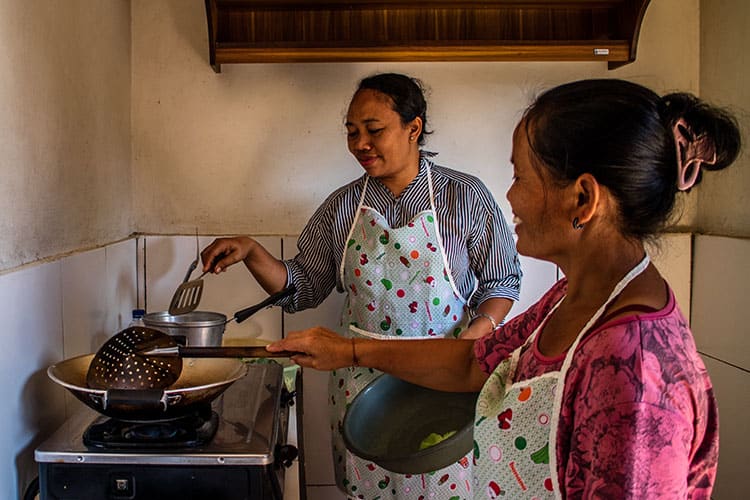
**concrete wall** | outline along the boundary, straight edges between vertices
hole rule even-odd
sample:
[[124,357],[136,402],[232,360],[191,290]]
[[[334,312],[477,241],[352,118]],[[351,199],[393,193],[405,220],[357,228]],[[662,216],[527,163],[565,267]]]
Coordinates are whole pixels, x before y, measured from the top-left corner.
[[127,237],[132,231],[130,137],[130,1],[67,0],[63,2],[46,1],[6,0],[0,3],[0,170],[0,272],[42,259],[98,246]]
[[734,165],[725,170],[710,174],[711,181],[700,186],[698,197],[698,211],[696,224],[698,232],[728,236],[750,237],[750,156],[747,152],[747,147],[750,142],[750,65],[750,37],[747,30],[750,25],[750,3],[745,0],[701,0],[700,55],[700,93],[702,97],[726,107],[738,115],[743,131],[743,137],[746,151]]
[[[511,181],[510,154],[511,133],[521,111],[537,91],[565,81],[589,77],[617,77],[635,80],[661,91],[679,89],[698,92],[698,0],[662,0],[651,2],[642,27],[637,62],[609,72],[605,63],[369,63],[363,64],[341,63],[224,65],[219,75],[208,66],[207,30],[202,0],[133,0],[133,86],[132,91],[135,230],[163,234],[219,233],[296,234],[329,192],[363,172],[346,150],[343,120],[353,89],[360,78],[376,71],[404,71],[422,79],[430,86],[428,117],[434,130],[427,147],[439,152],[437,162],[479,175],[508,210],[504,195]],[[684,222],[689,225],[693,213],[688,200]]]

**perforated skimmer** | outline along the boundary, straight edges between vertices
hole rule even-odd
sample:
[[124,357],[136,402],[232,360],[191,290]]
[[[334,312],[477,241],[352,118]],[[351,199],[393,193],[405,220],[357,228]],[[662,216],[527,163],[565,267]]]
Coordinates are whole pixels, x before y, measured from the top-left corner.
[[159,347],[164,345],[162,339],[166,335],[157,330],[140,327],[129,327],[109,339],[97,352],[92,360],[87,373],[86,382],[90,388],[103,389],[163,389],[173,384],[180,376],[182,369],[182,357],[150,357],[140,353],[149,346]]

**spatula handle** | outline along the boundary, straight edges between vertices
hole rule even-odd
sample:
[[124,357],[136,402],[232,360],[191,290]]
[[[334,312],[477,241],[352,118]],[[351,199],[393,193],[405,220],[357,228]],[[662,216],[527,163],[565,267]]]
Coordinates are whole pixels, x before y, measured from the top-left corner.
[[262,346],[241,346],[219,347],[185,347],[181,346],[178,353],[182,357],[207,358],[244,358],[242,357],[252,358],[289,357],[297,353],[287,351],[273,352],[269,352]]
[[260,303],[237,312],[234,314],[233,319],[240,323],[258,311],[266,307],[273,305],[275,302],[295,293],[296,289],[295,285],[290,285],[290,286],[281,291],[270,296]]

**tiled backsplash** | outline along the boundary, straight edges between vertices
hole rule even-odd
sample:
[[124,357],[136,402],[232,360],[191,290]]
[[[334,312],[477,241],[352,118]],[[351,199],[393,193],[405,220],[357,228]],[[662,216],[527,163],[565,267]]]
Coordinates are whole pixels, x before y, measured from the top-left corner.
[[[144,236],[145,245],[139,245],[140,262],[145,263],[145,287],[138,292],[148,312],[166,311],[177,286],[182,282],[191,263],[196,257],[196,237],[168,236]],[[218,275],[208,274],[203,278],[204,284],[203,294],[197,310],[217,312],[232,318],[236,312],[260,302],[269,296],[256,282],[243,264],[239,263],[230,267],[224,272]],[[278,308],[274,307],[259,311],[239,325],[233,320],[226,325],[225,338],[234,340],[248,339],[276,340],[281,338],[282,311]],[[257,240],[271,253],[277,257],[281,257],[281,237],[258,237]],[[212,242],[214,238],[199,237],[198,246],[201,250]],[[200,263],[192,275],[193,280],[201,275],[202,264]]]
[[47,367],[61,360],[94,351],[104,340],[129,322],[130,312],[135,302],[135,241],[126,241],[0,276],[0,299],[5,311],[2,336],[3,345],[0,349],[0,379],[2,383],[3,404],[0,410],[0,428],[4,429],[0,442],[0,498],[19,498],[27,485],[37,474],[33,456],[34,448],[64,421],[80,403],[46,376]]

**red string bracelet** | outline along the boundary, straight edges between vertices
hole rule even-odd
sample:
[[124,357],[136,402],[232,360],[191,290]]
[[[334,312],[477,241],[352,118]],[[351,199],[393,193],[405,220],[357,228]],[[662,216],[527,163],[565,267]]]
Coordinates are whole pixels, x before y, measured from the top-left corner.
[[357,367],[359,366],[359,362],[356,354],[354,338],[350,338],[352,350],[352,366]]

